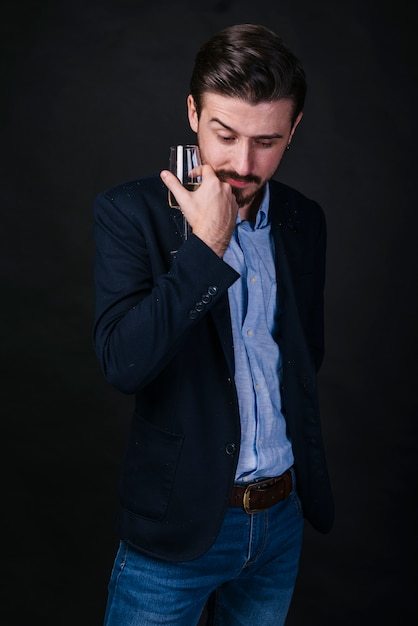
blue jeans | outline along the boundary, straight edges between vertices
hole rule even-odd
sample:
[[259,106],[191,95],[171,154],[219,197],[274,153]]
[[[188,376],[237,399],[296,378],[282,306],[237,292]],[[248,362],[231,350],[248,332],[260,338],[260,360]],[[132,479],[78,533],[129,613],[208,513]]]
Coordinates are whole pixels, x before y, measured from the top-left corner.
[[299,497],[294,491],[286,500],[277,504],[266,511],[250,515],[238,508],[229,508],[218,536],[212,547],[202,556],[192,561],[173,563],[153,559],[137,552],[121,542],[115,561],[109,585],[109,593],[104,626],[151,626],[164,624],[172,626],[192,626],[197,624],[210,595],[215,592],[211,604],[212,624],[220,626],[279,626],[284,624],[292,596],[298,568],[303,529],[303,520]]

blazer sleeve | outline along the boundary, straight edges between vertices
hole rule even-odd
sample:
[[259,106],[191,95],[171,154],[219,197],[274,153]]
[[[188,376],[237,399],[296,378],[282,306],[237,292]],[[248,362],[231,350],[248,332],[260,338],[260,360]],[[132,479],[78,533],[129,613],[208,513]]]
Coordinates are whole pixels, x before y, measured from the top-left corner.
[[322,208],[315,204],[313,236],[312,247],[313,251],[312,274],[312,285],[310,291],[310,299],[302,309],[303,322],[307,332],[308,341],[313,358],[316,370],[318,371],[322,365],[324,354],[324,293],[326,273],[326,246],[327,236],[325,216]]
[[192,235],[179,249],[174,259],[170,259],[170,251],[165,248],[164,232],[174,228],[173,220],[167,218],[168,208],[150,211],[145,197],[138,195],[134,198],[116,194],[102,193],[96,199],[94,206],[94,237],[96,249],[94,269],[95,291],[95,319],[93,333],[94,347],[105,376],[110,383],[125,393],[134,393],[156,377],[181,347],[185,338],[227,291],[230,285],[238,278],[238,274],[197,237]]

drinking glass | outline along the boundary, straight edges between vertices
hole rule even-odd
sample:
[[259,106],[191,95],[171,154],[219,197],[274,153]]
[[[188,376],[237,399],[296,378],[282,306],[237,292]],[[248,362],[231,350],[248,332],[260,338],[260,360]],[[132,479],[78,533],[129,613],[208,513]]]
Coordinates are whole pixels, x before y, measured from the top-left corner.
[[[201,177],[189,175],[192,169],[202,164],[198,145],[187,145],[178,145],[170,147],[169,165],[169,170],[176,175],[185,188],[191,191],[195,191],[201,183]],[[191,231],[190,226],[183,215],[183,238],[187,239]],[[168,195],[169,206],[173,208],[180,208],[176,199],[169,190]]]

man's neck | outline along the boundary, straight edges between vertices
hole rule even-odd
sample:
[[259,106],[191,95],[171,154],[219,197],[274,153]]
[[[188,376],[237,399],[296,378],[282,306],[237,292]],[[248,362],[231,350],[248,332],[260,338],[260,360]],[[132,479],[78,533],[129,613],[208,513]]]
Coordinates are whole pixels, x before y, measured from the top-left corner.
[[257,194],[249,204],[245,205],[239,209],[239,213],[242,221],[248,221],[254,223],[264,195],[265,188],[263,187]]

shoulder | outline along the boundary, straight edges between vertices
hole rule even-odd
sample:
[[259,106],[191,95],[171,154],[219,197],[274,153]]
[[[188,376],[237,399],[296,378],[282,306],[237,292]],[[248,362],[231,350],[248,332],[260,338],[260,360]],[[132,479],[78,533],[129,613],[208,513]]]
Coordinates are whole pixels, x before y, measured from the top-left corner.
[[315,201],[294,188],[281,182],[274,180],[270,180],[270,194],[272,203],[285,204],[286,202],[298,207],[309,209],[309,210],[322,212],[321,206]]
[[309,225],[316,225],[321,227],[325,225],[325,217],[324,212],[319,203],[303,194],[299,191],[279,181],[270,180],[270,209],[273,220],[277,220],[280,224],[286,225],[292,230],[297,231],[302,224]]
[[134,221],[146,219],[167,209],[168,205],[167,196],[167,189],[160,179],[159,174],[147,177],[141,178],[120,183],[101,192],[95,197],[93,210],[96,219],[110,220],[112,221],[120,219]]
[[146,177],[127,181],[118,184],[99,193],[97,197],[101,197],[114,202],[128,201],[133,198],[150,196],[151,197],[155,196],[159,197],[166,192],[166,188],[160,178],[158,174]]

